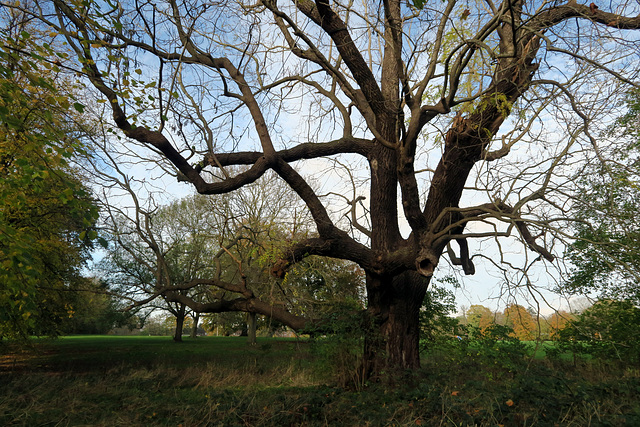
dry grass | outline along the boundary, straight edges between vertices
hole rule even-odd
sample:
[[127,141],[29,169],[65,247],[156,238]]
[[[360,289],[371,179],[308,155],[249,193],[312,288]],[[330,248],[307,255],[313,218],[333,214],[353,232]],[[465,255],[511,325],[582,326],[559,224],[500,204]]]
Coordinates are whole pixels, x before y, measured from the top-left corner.
[[[380,384],[369,384],[360,390],[353,391],[335,386],[345,369],[336,369],[332,377],[325,361],[317,359],[309,349],[281,342],[250,348],[241,341],[204,341],[184,347],[164,343],[112,341],[115,354],[100,354],[107,349],[100,343],[93,347],[79,340],[76,345],[70,342],[47,344],[19,356],[20,363],[4,365],[0,373],[0,425],[27,426],[49,425],[66,426],[86,425],[97,426],[197,426],[218,425],[271,426],[275,425],[470,426],[554,426],[640,425],[640,379],[638,368],[616,367],[593,363],[576,368],[539,361],[500,366],[492,359],[476,359],[446,351],[442,359],[431,358],[422,371],[409,376],[395,390]],[[82,369],[75,371],[69,361],[79,362]]]

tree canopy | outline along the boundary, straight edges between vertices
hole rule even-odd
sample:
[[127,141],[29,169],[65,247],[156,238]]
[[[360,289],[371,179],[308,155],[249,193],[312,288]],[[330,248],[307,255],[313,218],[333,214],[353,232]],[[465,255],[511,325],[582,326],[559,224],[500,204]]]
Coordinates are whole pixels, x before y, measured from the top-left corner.
[[176,340],[180,340],[182,324],[190,309],[196,313],[220,313],[232,311],[245,311],[272,317],[275,310],[287,313],[287,323],[300,329],[312,319],[319,320],[341,304],[354,310],[362,308],[362,271],[352,263],[320,257],[309,257],[295,265],[282,280],[273,278],[269,273],[273,260],[281,257],[289,241],[305,238],[309,232],[302,216],[296,215],[296,207],[300,208],[289,188],[272,175],[242,188],[233,194],[217,197],[189,195],[162,206],[144,207],[127,176],[106,176],[95,170],[104,179],[109,179],[127,193],[134,208],[128,209],[121,197],[116,204],[105,194],[101,202],[108,215],[104,223],[104,233],[112,242],[100,264],[101,274],[112,291],[128,301],[132,309],[161,309],[169,312],[177,318]]
[[83,147],[74,136],[74,121],[78,119],[78,112],[73,106],[73,87],[45,57],[57,58],[49,46],[36,43],[23,21],[24,15],[19,14],[14,16],[4,16],[0,32],[3,42],[0,48],[0,176],[0,303],[0,336],[25,337],[31,334],[57,334],[61,323],[71,315],[73,298],[68,298],[70,287],[80,280],[80,270],[89,255],[93,240],[97,235],[94,225],[98,217],[98,211],[89,191],[70,165],[70,158]]
[[[96,96],[95,104],[111,111],[112,120],[106,124],[133,152],[141,147],[158,156],[148,166],[167,169],[205,195],[229,193],[256,181],[272,170],[303,201],[315,224],[315,234],[291,244],[272,271],[282,277],[291,265],[311,255],[324,255],[356,262],[366,272],[367,316],[376,333],[366,336],[365,363],[369,374],[418,367],[419,309],[436,268],[446,257],[466,274],[474,274],[481,259],[505,271],[515,269],[524,275],[539,259],[552,263],[567,236],[574,173],[597,161],[601,143],[593,132],[611,117],[611,102],[637,84],[639,16],[634,2],[608,5],[516,1],[492,2],[407,2],[275,1],[217,3],[169,0],[162,3],[37,1],[31,13],[64,43],[60,49],[71,56],[69,61]],[[504,250],[499,256],[487,256],[477,248],[514,239],[522,243],[517,264]],[[315,190],[308,180],[313,172],[323,177],[327,190]],[[294,324],[294,317],[279,311],[280,320]],[[5,6],[21,10],[20,3]]]

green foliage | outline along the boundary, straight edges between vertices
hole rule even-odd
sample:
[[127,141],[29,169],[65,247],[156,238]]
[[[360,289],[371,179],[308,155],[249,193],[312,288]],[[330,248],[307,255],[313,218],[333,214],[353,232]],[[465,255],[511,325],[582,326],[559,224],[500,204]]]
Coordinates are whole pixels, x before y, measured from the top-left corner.
[[339,318],[348,311],[357,312],[363,309],[364,291],[364,271],[351,262],[323,257],[310,256],[290,268],[281,284],[285,289],[286,295],[292,304],[291,310],[311,318]]
[[512,371],[520,368],[528,362],[527,357],[529,353],[529,347],[526,342],[520,340],[516,337],[512,328],[506,325],[493,323],[484,329],[473,326],[467,326],[466,331],[461,340],[452,340],[448,350],[456,357],[467,357],[477,361],[493,369],[498,368],[502,370]]
[[[0,277],[0,336],[24,338],[30,334],[56,334],[58,326],[72,309],[67,300],[67,286],[80,279],[79,271],[97,234],[94,227],[98,212],[88,190],[74,174],[69,161],[75,154],[84,152],[75,135],[74,110],[70,110],[69,88],[43,57],[53,55],[46,44],[37,44],[25,30],[17,31],[12,22],[4,23],[8,25],[0,30],[4,42],[0,48],[0,176]],[[16,54],[18,50],[29,55]]]
[[577,355],[594,357],[599,359],[621,361],[634,364],[640,364],[640,308],[636,307],[632,301],[626,300],[600,300],[571,321],[559,332],[560,338],[558,346],[562,351],[569,351]]
[[625,104],[628,109],[626,113],[617,119],[615,124],[608,130],[612,136],[628,136],[633,141],[630,148],[635,149],[640,148],[640,89],[633,89],[628,92],[625,100]]
[[640,92],[634,91],[629,94],[627,101],[628,112],[616,121],[616,125],[612,127],[606,137],[629,141],[626,145],[617,148],[610,153],[607,162],[580,172],[580,176],[576,177],[576,201],[573,208],[573,214],[577,220],[575,227],[577,240],[567,248],[566,257],[574,267],[562,288],[575,293],[599,292],[601,296],[622,299],[631,299],[636,302],[640,302],[640,288],[637,281],[640,276],[640,232],[637,225],[640,221],[640,151],[640,137],[638,123],[640,111]]
[[528,347],[525,342],[518,339],[512,328],[506,325],[500,325],[494,323],[480,334],[480,338],[470,346],[472,351],[476,351],[476,356],[507,368],[511,368],[526,362],[525,356],[528,354]]
[[413,0],[412,2],[414,6],[418,9],[422,10],[423,9],[426,2],[426,0]]
[[637,228],[640,193],[636,178],[630,178],[627,171],[612,166],[610,170],[586,176],[579,182],[583,192],[581,198],[584,202],[576,206],[576,215],[582,222],[576,226],[579,239],[568,248],[566,255],[574,267],[565,285],[565,289],[578,293],[597,291],[604,295],[625,298],[631,298],[640,301],[640,290],[637,285],[640,261],[640,234]]
[[[420,319],[422,343],[426,344],[442,340],[447,340],[460,334],[460,328],[459,321],[451,316],[456,310],[455,295],[450,291],[443,287],[432,284],[426,294],[420,312]],[[449,282],[456,279],[449,277],[442,281]]]
[[125,312],[120,301],[107,293],[106,284],[97,282],[90,278],[71,285],[67,304],[69,308],[68,315],[61,326],[61,334],[106,334],[117,328],[126,327],[131,330],[138,325],[139,319],[130,312]]
[[483,373],[488,380],[495,380],[504,376],[512,376],[514,372],[522,371],[531,362],[531,346],[515,337],[513,329],[508,326],[494,323],[485,328],[481,328],[471,325],[462,325],[457,329],[460,335],[441,340],[426,347],[425,353],[426,371],[443,369],[444,366],[463,364],[470,370],[476,370]]
[[330,378],[341,387],[346,387],[352,389],[362,389],[365,385],[365,375],[363,369],[363,352],[365,335],[372,332],[366,329],[365,313],[363,310],[357,311],[358,307],[348,303],[334,304],[334,310],[326,312],[317,324],[317,329],[308,330],[303,332],[311,334],[312,353],[318,360],[318,366],[319,370],[325,378]]

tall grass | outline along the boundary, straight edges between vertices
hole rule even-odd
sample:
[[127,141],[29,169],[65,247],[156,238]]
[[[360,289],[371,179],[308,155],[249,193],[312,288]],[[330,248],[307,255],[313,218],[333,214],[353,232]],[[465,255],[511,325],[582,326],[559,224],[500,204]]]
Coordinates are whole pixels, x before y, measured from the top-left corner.
[[454,342],[427,351],[422,370],[407,375],[401,385],[393,389],[380,384],[365,384],[359,389],[337,386],[344,378],[346,366],[332,370],[325,356],[332,351],[321,351],[322,342],[264,339],[255,346],[248,346],[243,338],[198,338],[178,345],[169,338],[127,337],[74,337],[51,341],[38,341],[29,349],[3,348],[0,361],[0,425],[31,426],[47,425],[134,426],[207,426],[354,425],[533,426],[640,425],[640,375],[637,369],[583,361],[580,365],[520,355],[517,351],[484,349],[476,345],[464,347]]

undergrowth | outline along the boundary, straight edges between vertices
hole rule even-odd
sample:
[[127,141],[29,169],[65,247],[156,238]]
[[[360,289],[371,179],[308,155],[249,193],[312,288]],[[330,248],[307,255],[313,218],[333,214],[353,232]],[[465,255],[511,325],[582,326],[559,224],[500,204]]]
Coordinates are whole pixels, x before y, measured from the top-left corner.
[[[69,426],[74,425],[111,426],[121,425],[214,426],[330,425],[413,426],[417,425],[470,426],[556,426],[640,425],[640,374],[637,369],[595,361],[581,361],[576,365],[569,361],[532,358],[521,346],[497,341],[492,343],[442,342],[427,348],[421,370],[408,374],[397,387],[391,388],[380,383],[364,384],[358,388],[337,386],[348,366],[337,367],[333,373],[327,369],[327,360],[319,360],[317,343],[270,340],[249,348],[241,338],[200,338],[183,346],[169,342],[111,341],[111,350],[103,343],[92,347],[89,337],[76,345],[64,340],[55,343],[40,343],[25,351],[5,350],[0,369],[0,425],[30,426],[39,425]],[[136,358],[129,357],[129,350],[135,350]],[[79,363],[82,369],[74,369],[73,363]]]

